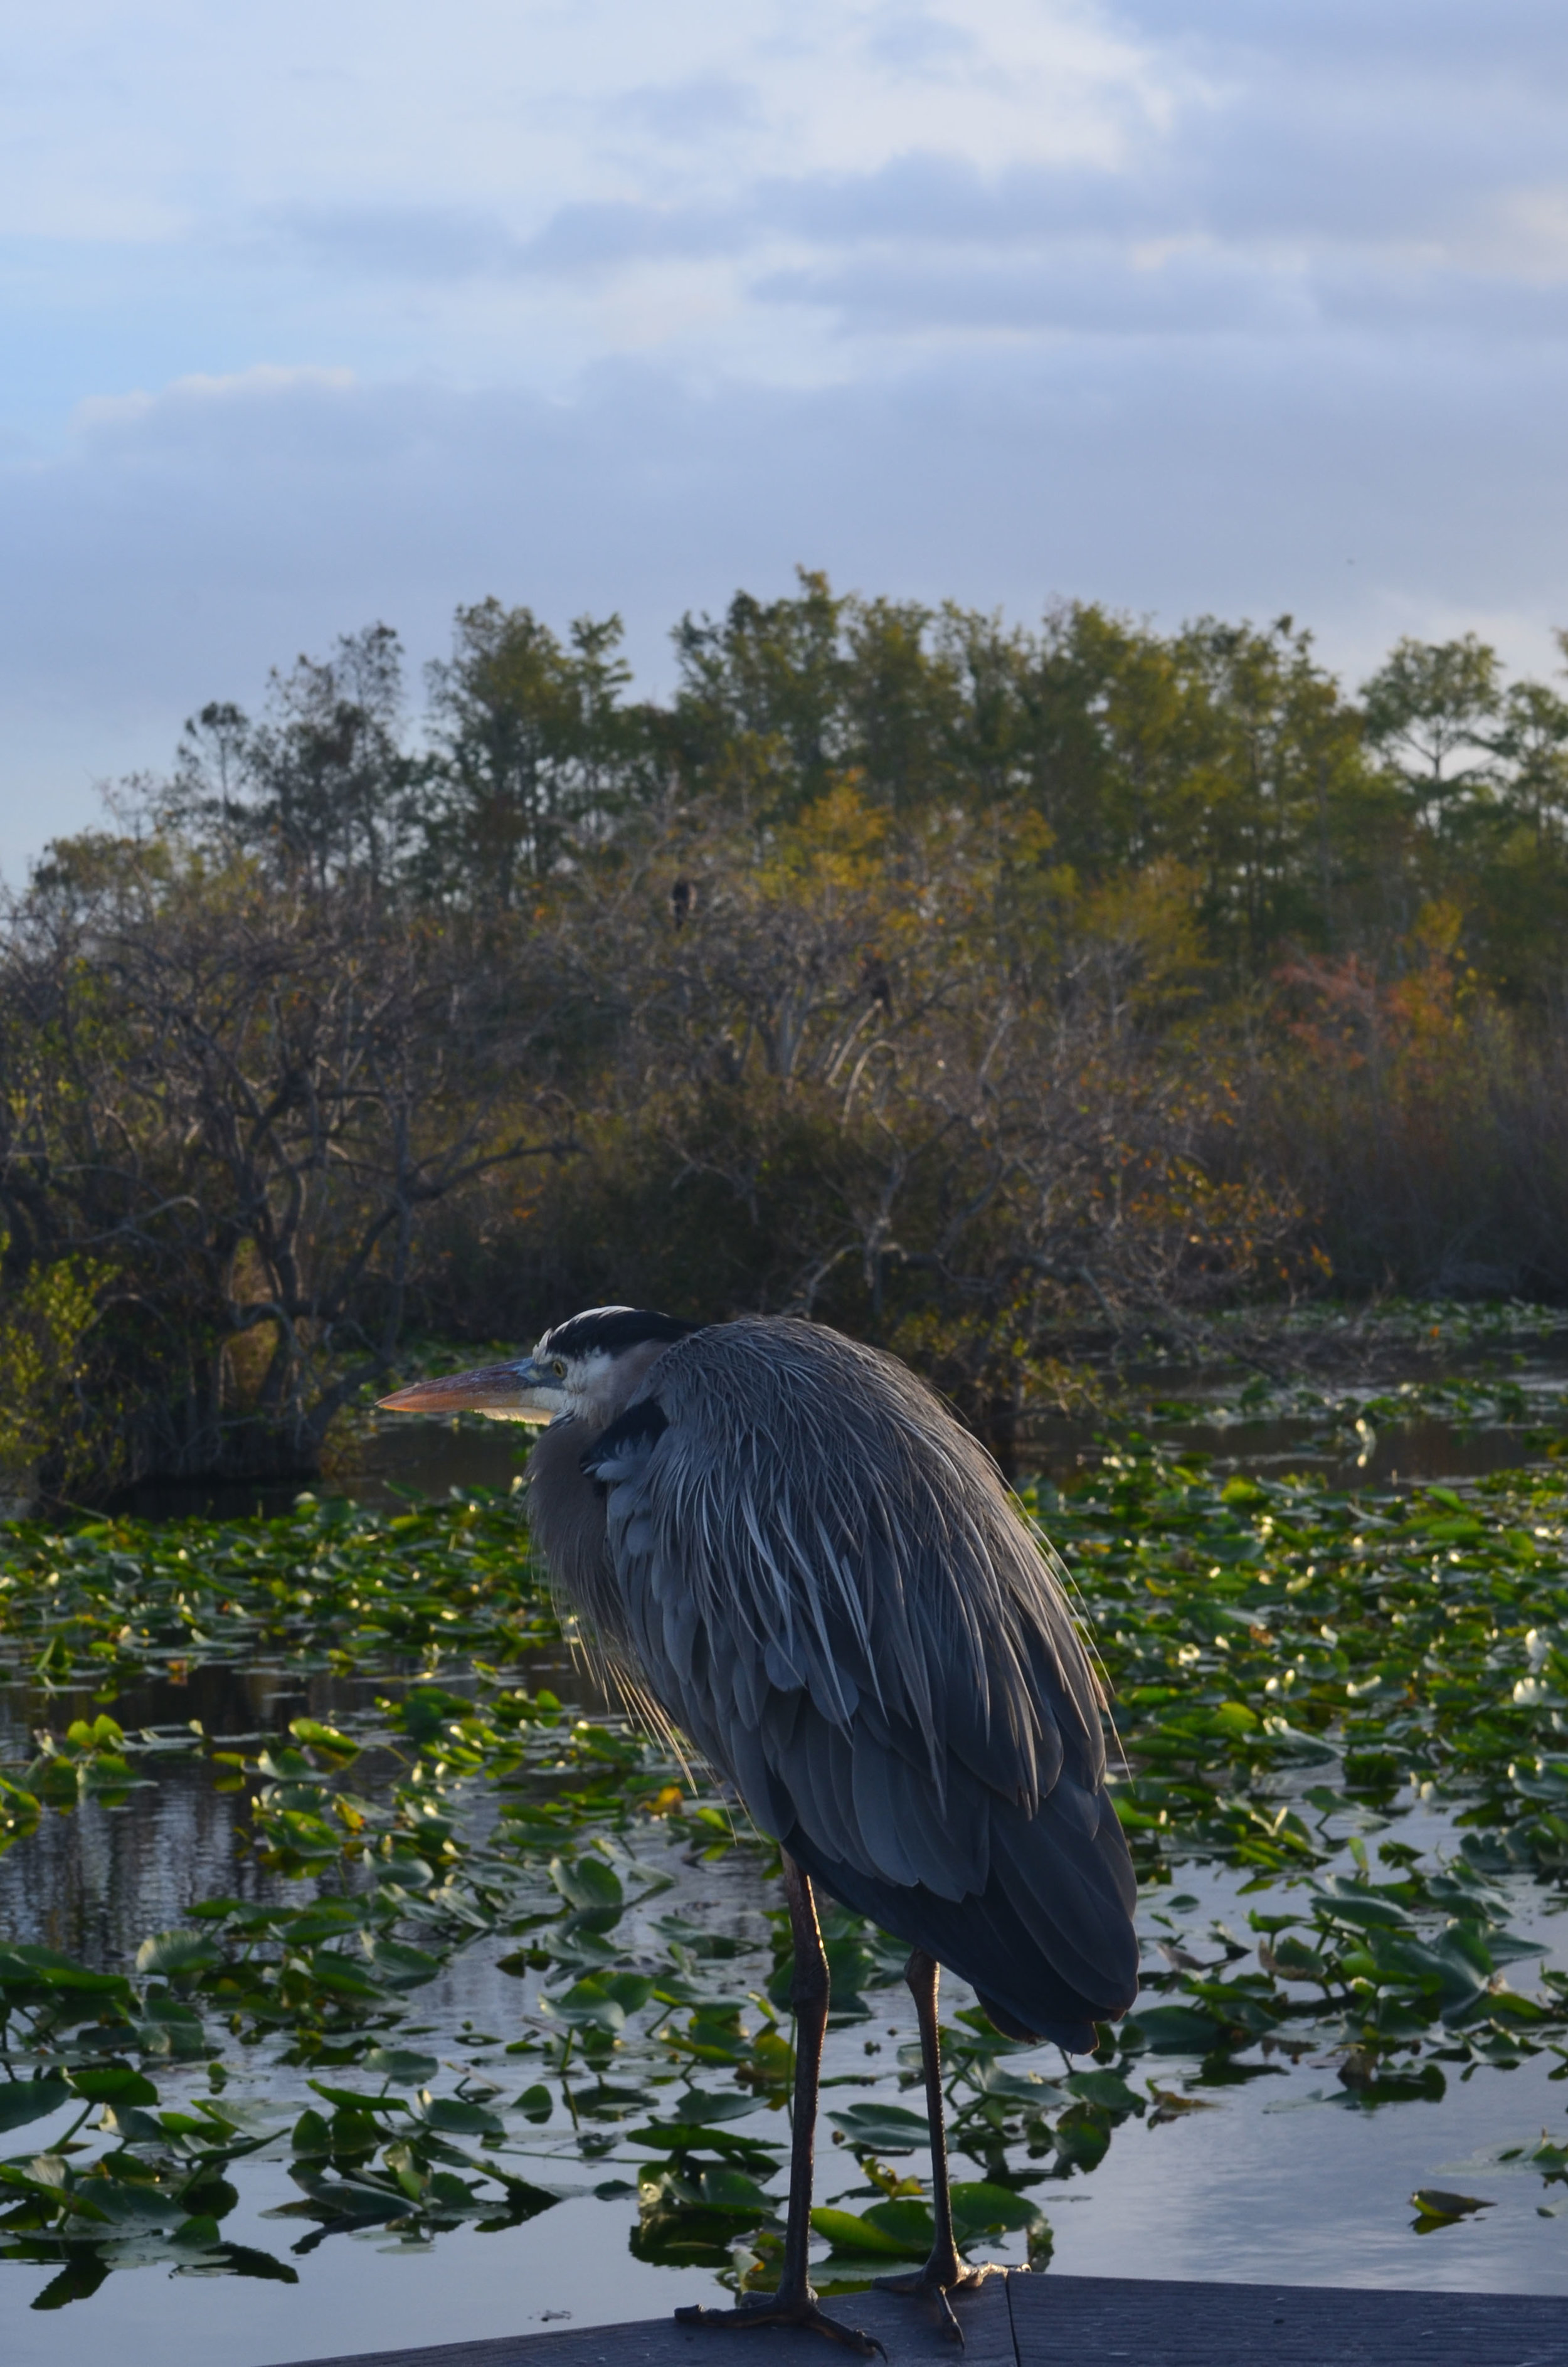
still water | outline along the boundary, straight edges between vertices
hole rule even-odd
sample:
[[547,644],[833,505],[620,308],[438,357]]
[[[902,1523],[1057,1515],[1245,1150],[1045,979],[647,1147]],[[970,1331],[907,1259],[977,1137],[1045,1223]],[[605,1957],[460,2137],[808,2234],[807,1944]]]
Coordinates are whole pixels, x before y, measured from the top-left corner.
[[[1159,1421],[1160,1442],[1170,1450],[1202,1455],[1221,1471],[1318,1474],[1334,1488],[1472,1478],[1528,1462],[1539,1431],[1534,1406],[1528,1422],[1468,1421],[1419,1412],[1394,1422],[1335,1426],[1320,1413],[1243,1417],[1194,1393],[1189,1417]],[[526,1466],[531,1435],[520,1427],[470,1417],[442,1422],[389,1419],[361,1441],[351,1470],[311,1484],[316,1492],[387,1509],[409,1495],[439,1498],[454,1488],[510,1489]],[[189,1515],[237,1519],[284,1512],[293,1503],[303,1482],[147,1483],[118,1499],[118,1508],[142,1520]],[[1029,1474],[1062,1480],[1098,1459],[1101,1423],[1046,1419],[1033,1430],[1028,1458]],[[1562,1424],[1568,1367],[1555,1364],[1536,1377],[1540,1421]]]
[[[1163,2126],[1125,2122],[1092,2177],[1034,2189],[1052,2222],[1057,2268],[1085,2273],[1568,2293],[1568,2232],[1556,2189],[1486,2157],[1506,2147],[1566,2135],[1560,2066],[1548,2053],[1506,2072],[1483,2067],[1437,2103],[1351,2110],[1332,2062],[1309,2059],[1231,2086],[1185,2088],[1197,2108]],[[295,2266],[297,2285],[119,2271],[91,2300],[42,2316],[29,2306],[55,2273],[53,2267],[0,2267],[0,2353],[11,2367],[66,2367],[112,2324],[115,2357],[127,2367],[198,2367],[219,2352],[234,2366],[658,2315],[683,2301],[716,2295],[709,2271],[647,2266],[630,2251],[635,2201],[595,2198],[594,2183],[636,2180],[638,2149],[619,2143],[585,2165],[564,2125],[540,2129],[523,2171],[565,2198],[536,2220],[490,2235],[460,2228],[416,2250],[373,2230],[301,2250],[300,2223],[266,2216],[298,2196],[281,2158],[235,2166],[242,2201],[223,2234]],[[7,1927],[76,1945],[164,1927],[194,1897],[242,1880],[229,1849],[233,1804],[202,1795],[195,1769],[122,1808],[51,1820],[45,1852],[28,1871],[17,1851],[3,1885]],[[505,1942],[480,1940],[416,1999],[419,2022],[447,2071],[513,2090],[537,2075],[502,2052],[536,2002],[531,1988],[496,1968]],[[895,2092],[895,2051],[915,2035],[903,1991],[876,1990],[871,2018],[830,2034],[824,2106]],[[1214,1921],[1244,1933],[1246,1904],[1232,1874],[1187,1869],[1183,1893],[1151,1892],[1142,1920],[1150,1946],[1175,1939],[1208,1954]],[[766,1895],[739,1857],[716,1867],[671,1864],[676,1886],[659,1905],[755,1943]],[[1413,2232],[1413,2190],[1457,2186],[1492,2207],[1426,2237]],[[293,2110],[312,2102],[304,2071],[259,2067],[231,2078],[226,2100],[256,2096]],[[1512,1924],[1547,1941],[1551,1963],[1568,1963],[1568,1928],[1540,1918],[1523,1889]],[[832,2202],[857,2185],[856,2165],[824,2143],[817,2199]],[[1400,1820],[1400,1837],[1430,1848],[1447,1837],[1417,1808]],[[1142,2068],[1176,2088],[1193,2068],[1167,2059]],[[777,2137],[778,2123],[765,2111],[729,2126]],[[68,1872],[57,1836],[73,1829],[76,1862]],[[179,2101],[178,2078],[159,2073],[164,2103]],[[993,2245],[991,2257],[1021,2258],[1021,2238]],[[31,2150],[60,2131],[43,2123],[28,2133]],[[947,2010],[968,2002],[960,1983],[946,1985]],[[919,2153],[898,2166],[925,2172]]]
[[[1354,2109],[1331,2060],[1273,2061],[1244,2081],[1204,2088],[1193,2066],[1162,2057],[1156,2073],[1197,2106],[1161,2124],[1123,2122],[1094,2174],[1032,2189],[1053,2225],[1055,2266],[1071,2272],[1568,2293],[1568,2190],[1495,2161],[1503,2148],[1567,2138],[1565,2067],[1548,2050],[1507,2070],[1484,2065],[1450,2083],[1442,2101]],[[232,2170],[242,2199],[223,2235],[291,2264],[299,2282],[239,2282],[158,2266],[114,2274],[92,2299],[44,2314],[31,2307],[55,2270],[0,2262],[0,2355],[10,2367],[62,2367],[108,2339],[119,2367],[195,2367],[219,2354],[233,2367],[648,2316],[717,2293],[710,2271],[651,2266],[631,2254],[638,2150],[618,2135],[588,2164],[557,2108],[557,2121],[528,2133],[525,2174],[562,2198],[529,2223],[487,2234],[461,2227],[418,2249],[376,2230],[311,2244],[297,2220],[268,2218],[298,2192],[271,2148]],[[0,1859],[0,1932],[120,1966],[144,1934],[176,1925],[202,1897],[309,1896],[235,1851],[246,1795],[214,1789],[210,1761],[170,1750],[151,1783],[114,1806],[86,1799]],[[1460,1478],[1521,1461],[1525,1428],[1483,1431],[1423,1418],[1314,1455],[1311,1422],[1215,1423],[1197,1406],[1185,1443],[1248,1468],[1321,1467],[1333,1478]],[[539,1979],[498,1969],[511,1940],[480,1937],[416,1998],[413,2011],[446,2076],[490,2083],[505,2103],[538,2074],[504,2051],[537,2013]],[[192,1718],[224,1741],[278,1734],[301,1712],[330,1721],[359,1707],[388,1680],[338,1681],[266,1668],[193,1670],[186,1684],[150,1684],[120,1698],[120,1723],[176,1735]],[[508,1486],[527,1447],[515,1432],[426,1424],[373,1440],[352,1492],[373,1500],[401,1487]],[[903,1989],[873,1991],[871,2017],[830,2033],[825,2103],[899,2095],[897,2052],[915,2033]],[[767,1897],[744,1854],[696,1864],[671,1853],[660,1906],[757,1949]],[[1241,1875],[1191,1865],[1142,1901],[1144,1937],[1211,1955],[1216,1924],[1247,1936]],[[0,1685],[0,1757],[24,1757],[32,1727],[92,1711],[87,1699]],[[294,2109],[312,2101],[303,2071],[241,2062],[225,2093]],[[1568,1923],[1548,1914],[1542,1892],[1516,1882],[1512,1927],[1543,1941],[1549,1964],[1568,1965]],[[1413,2190],[1457,2187],[1490,2206],[1428,2236],[1414,2231]],[[1437,1816],[1407,1795],[1398,1805],[1397,1837],[1425,1850],[1454,1844]],[[816,2199],[830,2203],[858,2186],[857,2165],[824,2141]],[[1052,1438],[1044,1460],[1060,1471],[1092,1447],[1081,1433]],[[565,1697],[581,1680],[557,1659],[528,1671]],[[158,2076],[165,2106],[203,2078],[199,2067]],[[26,2132],[29,2154],[64,2129],[69,2112]],[[763,2109],[731,2127],[777,2137],[778,2121]],[[1022,2258],[1017,2237],[993,2245],[993,2258]],[[948,1984],[946,2012],[969,2002],[960,1984]],[[623,1928],[635,1963],[640,1931],[633,1913]],[[760,1985],[767,1959],[758,1952],[747,1976]],[[898,2167],[926,2172],[919,2153]]]

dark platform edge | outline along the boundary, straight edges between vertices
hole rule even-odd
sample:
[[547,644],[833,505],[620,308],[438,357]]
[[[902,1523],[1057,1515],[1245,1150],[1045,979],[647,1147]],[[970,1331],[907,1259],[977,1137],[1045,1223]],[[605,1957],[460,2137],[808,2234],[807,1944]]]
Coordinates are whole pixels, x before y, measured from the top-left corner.
[[[959,2302],[967,2347],[960,2352],[943,2339],[920,2305],[878,2293],[839,2296],[826,2305],[846,2323],[863,2327],[884,2343],[892,2367],[1087,2367],[1120,2359],[1149,2367],[1568,2367],[1568,2295],[1521,2295],[1429,2288],[1299,2285],[1091,2278],[1012,2271]],[[598,2327],[574,2327],[428,2347],[339,2354],[293,2367],[793,2367],[796,2361],[831,2367],[851,2356],[816,2337],[773,2329],[721,2333],[684,2327],[669,2317]]]

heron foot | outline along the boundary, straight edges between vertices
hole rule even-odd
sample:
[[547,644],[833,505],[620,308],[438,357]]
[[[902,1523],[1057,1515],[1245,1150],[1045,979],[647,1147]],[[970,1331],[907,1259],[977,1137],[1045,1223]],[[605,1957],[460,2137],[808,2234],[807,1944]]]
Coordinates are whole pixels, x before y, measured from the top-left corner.
[[734,2329],[767,2326],[790,2326],[819,2334],[862,2356],[887,2356],[881,2342],[858,2329],[848,2327],[822,2311],[811,2291],[798,2296],[787,2296],[780,2292],[747,2297],[735,2307],[724,2310],[692,2305],[676,2309],[675,2321],[682,2325]]
[[955,2261],[951,2263],[931,2260],[920,2271],[874,2279],[876,2289],[908,2296],[929,2297],[934,2301],[939,2327],[949,2339],[964,2348],[964,2335],[951,2305],[949,2294],[977,2289],[990,2274],[1002,2272],[1000,2264],[992,2263],[971,2268]]

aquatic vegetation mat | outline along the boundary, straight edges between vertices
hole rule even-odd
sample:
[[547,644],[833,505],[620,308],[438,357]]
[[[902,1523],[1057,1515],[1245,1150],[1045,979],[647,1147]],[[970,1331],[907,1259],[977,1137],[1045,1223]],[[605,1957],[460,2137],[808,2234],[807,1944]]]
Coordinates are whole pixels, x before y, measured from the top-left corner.
[[[95,1710],[43,1727],[34,1756],[0,1772],[0,1840],[26,1851],[46,1818],[122,1798],[192,1752],[244,1801],[243,1844],[267,1896],[203,1897],[124,1965],[89,1965],[40,1947],[0,1944],[0,2255],[55,2267],[40,2307],[86,2296],[117,2267],[160,2259],[182,2274],[293,2277],[293,2261],[340,2233],[426,2246],[449,2228],[514,2226],[573,2191],[636,2199],[638,2256],[766,2282],[778,2246],[790,2071],[785,1925],[767,1886],[770,1854],[699,1778],[608,1712],[584,1713],[529,1679],[528,1656],[560,1641],[515,1496],[475,1494],[389,1516],[308,1500],[278,1522],[11,1530],[0,1569],[0,1662],[35,1683],[92,1687]],[[1052,2190],[1096,2169],[1126,2123],[1175,2121],[1281,2063],[1321,2063],[1326,2098],[1353,2112],[1424,2100],[1544,2055],[1568,2069],[1568,1982],[1520,1923],[1568,1880],[1568,1480],[1548,1463],[1466,1486],[1336,1494],[1311,1481],[1230,1479],[1134,1441],[1068,1489],[1039,1489],[1030,1504],[1073,1569],[1109,1679],[1126,1766],[1115,1795],[1143,1879],[1149,1949],[1139,2006],[1078,2067],[998,2037],[977,2009],[950,2013],[945,2038],[960,2237],[981,2252],[1006,2237],[1047,2258]],[[868,2037],[824,2092],[822,2283],[831,2290],[922,2254],[929,2237],[916,2048]],[[115,1705],[144,1676],[259,1661],[376,1681],[366,1707],[260,1738],[119,1723]],[[826,1914],[837,2032],[881,2022],[903,1952],[857,1918]],[[449,1967],[473,1950],[495,1966],[517,2005],[488,2030],[428,2019]],[[224,2238],[247,2162],[284,2163],[292,2186],[273,2251]],[[1245,1921],[1205,1924],[1189,1885],[1207,1863],[1239,1875]],[[1509,2157],[1551,2186],[1568,2183],[1568,2145],[1524,2134]],[[1484,2198],[1434,2186],[1416,2194],[1417,2225],[1460,2225]],[[1417,1806],[1449,1820],[1440,1852],[1402,1840],[1399,1817]]]

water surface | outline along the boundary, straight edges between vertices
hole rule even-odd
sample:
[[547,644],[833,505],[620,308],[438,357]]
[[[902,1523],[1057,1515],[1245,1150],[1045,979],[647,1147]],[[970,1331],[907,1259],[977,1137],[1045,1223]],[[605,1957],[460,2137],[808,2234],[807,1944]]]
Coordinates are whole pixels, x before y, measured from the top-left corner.
[[[1053,2224],[1056,2268],[1081,2273],[1568,2293],[1568,2189],[1495,2162],[1501,2148],[1566,2138],[1564,2067],[1550,2050],[1507,2069],[1483,2066],[1450,2079],[1441,2101],[1356,2109],[1331,2057],[1268,2061],[1253,2078],[1206,2088],[1197,2064],[1144,2058],[1137,2068],[1198,2106],[1160,2125],[1126,2121],[1094,2174],[1031,2188]],[[533,2176],[564,2198],[528,2224],[486,2234],[465,2226],[418,2248],[377,2229],[299,2250],[302,2223],[266,2215],[297,2195],[282,2158],[257,2157],[231,2172],[242,2196],[223,2235],[291,2263],[299,2283],[244,2282],[154,2268],[114,2274],[96,2296],[54,2313],[30,2307],[56,2271],[0,2259],[0,2353],[11,2367],[63,2367],[108,2339],[119,2367],[196,2367],[220,2354],[231,2367],[659,2315],[685,2301],[720,2297],[710,2271],[653,2266],[632,2256],[635,2199],[592,2189],[634,2182],[641,2156],[616,2128],[588,2162],[562,2109],[529,2137]],[[148,1932],[178,1924],[195,1901],[218,1894],[302,1903],[311,1887],[267,1872],[238,1846],[248,1794],[216,1788],[210,1761],[169,1750],[151,1782],[116,1805],[88,1799],[0,1858],[0,1931],[118,1967]],[[1324,1444],[1323,1421],[1309,1414],[1244,1420],[1200,1397],[1165,1435],[1241,1470],[1320,1469],[1333,1481],[1466,1478],[1518,1463],[1557,1408],[1568,1371],[1554,1364],[1532,1369],[1528,1418],[1493,1427],[1417,1412]],[[230,1743],[281,1732],[301,1712],[330,1722],[364,1707],[396,1678],[344,1680],[264,1665],[193,1668],[185,1682],[153,1682],[119,1697],[119,1722],[176,1738],[192,1722]],[[409,2020],[451,2077],[491,2083],[507,2103],[538,2073],[506,2048],[537,2022],[539,1978],[497,1968],[514,1941],[482,1937],[412,2001]],[[388,1501],[397,1487],[509,1486],[528,1445],[515,1430],[427,1423],[377,1433],[347,1489],[366,1501]],[[657,1902],[741,1942],[737,1971],[760,1987],[767,1906],[754,1858],[738,1852],[714,1864],[670,1855],[674,1888]],[[824,2106],[883,2094],[912,2104],[897,2059],[915,2033],[903,1990],[873,1991],[871,2018],[830,2033]],[[1147,1945],[1177,1941],[1206,1956],[1219,1923],[1245,1939],[1249,1897],[1241,1874],[1188,1865],[1142,1902]],[[25,1757],[33,1727],[94,1711],[89,1695],[0,1684],[0,1757]],[[1402,1794],[1390,1820],[1353,1815],[1341,1829],[1451,1851],[1460,1838],[1437,1811]],[[1513,1926],[1544,1940],[1550,1964],[1568,1965],[1568,1929],[1539,1888],[1515,1880]],[[1414,2231],[1411,2192],[1433,2185],[1461,2189],[1491,2207],[1427,2236]],[[304,2106],[306,2072],[241,2062],[226,2092]],[[824,2126],[817,2200],[864,2207],[858,2169]],[[1060,1476],[1096,1451],[1089,1424],[1053,1431],[1040,1461]],[[585,1697],[569,1659],[558,1654],[530,1670],[566,1699]],[[159,2072],[165,2104],[206,2075]],[[392,1760],[356,1766],[357,1787],[391,1778]],[[35,2151],[57,2131],[42,2123],[25,2135]],[[1021,2258],[1021,2237],[991,2248],[997,2258]],[[759,2110],[755,2126],[777,2137],[778,2115]],[[967,2002],[961,1984],[948,1984],[946,2011]],[[897,2165],[925,2174],[920,2152]]]

